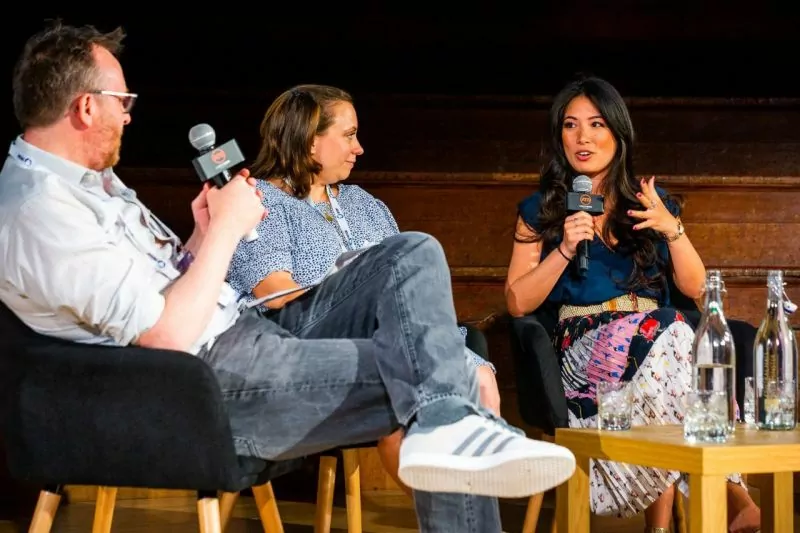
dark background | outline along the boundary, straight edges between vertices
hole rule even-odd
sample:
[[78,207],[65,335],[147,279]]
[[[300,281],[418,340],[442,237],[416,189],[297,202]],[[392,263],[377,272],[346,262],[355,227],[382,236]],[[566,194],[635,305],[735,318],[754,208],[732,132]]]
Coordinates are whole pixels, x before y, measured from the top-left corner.
[[[123,146],[123,166],[183,166],[193,155],[185,136],[196,122],[211,122],[221,139],[236,136],[249,148],[263,113],[275,95],[294,84],[309,82],[335,84],[354,93],[365,136],[375,129],[358,103],[367,100],[376,106],[385,95],[497,95],[523,98],[552,96],[575,71],[593,72],[610,80],[627,97],[791,98],[797,96],[798,16],[775,3],[695,3],[597,0],[503,4],[433,3],[361,8],[356,4],[332,3],[323,8],[296,2],[279,8],[266,4],[174,8],[155,9],[135,3],[106,4],[102,10],[33,7],[5,21],[0,51],[6,82],[0,84],[2,139],[10,140],[18,131],[11,104],[11,69],[27,36],[41,27],[45,18],[59,17],[72,24],[92,23],[105,31],[122,24],[128,34],[122,62],[130,89],[140,94]],[[382,136],[392,125],[382,124]]]

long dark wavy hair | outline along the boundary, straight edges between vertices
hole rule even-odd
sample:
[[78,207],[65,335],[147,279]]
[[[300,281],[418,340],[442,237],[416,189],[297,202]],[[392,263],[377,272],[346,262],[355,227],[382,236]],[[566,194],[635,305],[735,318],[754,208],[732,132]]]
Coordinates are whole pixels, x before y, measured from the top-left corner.
[[563,226],[566,215],[566,196],[571,187],[572,179],[578,174],[567,161],[562,140],[562,132],[565,110],[573,99],[580,96],[588,98],[600,112],[616,141],[617,148],[608,172],[598,192],[604,196],[607,216],[602,233],[603,240],[611,246],[613,236],[617,241],[613,246],[614,252],[632,256],[635,265],[628,280],[615,280],[628,290],[640,288],[654,290],[664,289],[666,281],[665,266],[657,253],[656,244],[662,237],[652,229],[632,230],[637,221],[626,214],[629,209],[640,210],[644,208],[636,197],[636,193],[642,189],[633,169],[633,148],[635,137],[633,125],[626,104],[617,90],[605,80],[592,76],[582,76],[567,84],[556,96],[549,112],[549,145],[545,149],[545,162],[541,173],[540,188],[542,199],[539,215],[539,232],[534,231],[534,241],[543,241],[546,249],[554,247],[563,239]]

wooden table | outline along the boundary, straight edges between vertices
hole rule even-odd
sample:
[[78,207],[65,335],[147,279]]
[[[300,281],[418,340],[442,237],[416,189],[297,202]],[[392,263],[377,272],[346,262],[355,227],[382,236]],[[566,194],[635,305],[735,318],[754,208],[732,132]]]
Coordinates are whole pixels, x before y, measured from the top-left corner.
[[747,474],[769,474],[753,482],[761,489],[762,531],[793,532],[793,471],[800,471],[800,431],[760,431],[739,425],[732,439],[722,444],[711,443],[693,444],[684,441],[682,425],[650,426],[638,426],[626,431],[602,431],[595,429],[556,429],[555,442],[570,449],[576,455],[577,467],[572,478],[557,488],[556,511],[559,533],[589,533],[590,515],[589,502],[589,459],[601,459],[671,470],[678,470],[689,474],[689,516],[691,533],[718,533],[727,531],[726,475],[736,472]]

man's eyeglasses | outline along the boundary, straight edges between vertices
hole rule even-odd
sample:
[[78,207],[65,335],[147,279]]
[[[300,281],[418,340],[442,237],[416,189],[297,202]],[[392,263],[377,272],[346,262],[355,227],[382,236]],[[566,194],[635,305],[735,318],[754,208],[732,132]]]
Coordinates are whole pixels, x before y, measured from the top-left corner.
[[90,91],[91,93],[96,94],[106,95],[116,97],[121,103],[123,107],[123,111],[129,114],[139,94],[134,93],[130,93],[106,90],[96,90],[94,91]]

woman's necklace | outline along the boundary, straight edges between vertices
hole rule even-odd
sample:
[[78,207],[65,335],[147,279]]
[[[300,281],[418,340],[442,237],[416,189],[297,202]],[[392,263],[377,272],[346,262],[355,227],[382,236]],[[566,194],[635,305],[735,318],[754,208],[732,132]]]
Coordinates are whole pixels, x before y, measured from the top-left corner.
[[322,212],[324,219],[330,223],[334,222],[334,218],[330,208],[330,204],[326,202],[323,202],[322,206]]

